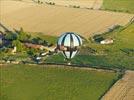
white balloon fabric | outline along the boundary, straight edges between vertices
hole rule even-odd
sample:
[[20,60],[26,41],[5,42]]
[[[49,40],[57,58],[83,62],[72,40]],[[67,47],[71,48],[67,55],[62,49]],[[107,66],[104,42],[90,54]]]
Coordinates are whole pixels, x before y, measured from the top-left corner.
[[63,54],[65,58],[70,59],[72,58],[77,54],[79,46],[83,45],[82,44],[82,40],[80,36],[75,33],[71,32],[67,32],[63,34],[62,34],[59,38],[57,42],[57,48],[61,51],[62,51]]

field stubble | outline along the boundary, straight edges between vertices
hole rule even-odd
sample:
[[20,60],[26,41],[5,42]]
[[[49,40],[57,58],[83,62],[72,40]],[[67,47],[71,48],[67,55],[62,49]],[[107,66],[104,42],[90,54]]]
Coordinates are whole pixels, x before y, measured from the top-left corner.
[[134,71],[126,71],[126,72],[123,78],[118,81],[110,90],[102,99],[103,100],[111,100],[112,97],[112,100],[134,100],[134,77],[133,79],[134,75]]
[[[1,8],[1,20],[4,24],[13,28],[20,29],[18,28],[23,27],[25,31],[34,32],[41,32],[48,35],[52,35],[59,36],[61,33],[69,31],[80,33],[83,36],[87,38],[92,34],[98,32],[102,32],[106,30],[109,27],[115,24],[124,25],[128,23],[129,21],[133,16],[132,14],[119,13],[93,10],[80,9],[63,7],[46,5],[38,5],[34,3],[28,3],[17,1],[10,1],[6,0],[8,1],[1,1],[2,5]],[[5,3],[6,5],[6,6],[4,5]],[[19,5],[17,6],[14,5]]]

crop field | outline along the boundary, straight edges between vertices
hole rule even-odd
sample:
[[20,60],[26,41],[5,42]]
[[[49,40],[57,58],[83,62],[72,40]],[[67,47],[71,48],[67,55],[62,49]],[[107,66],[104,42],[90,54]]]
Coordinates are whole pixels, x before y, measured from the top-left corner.
[[[59,36],[61,33],[70,31],[75,32],[76,32],[87,38],[92,34],[94,33],[103,31],[115,24],[124,25],[129,22],[129,21],[133,16],[132,14],[118,13],[102,11],[91,10],[81,9],[72,8],[55,6],[45,5],[38,5],[35,3],[25,3],[25,5],[23,7],[24,2],[16,1],[12,1],[6,0],[8,1],[1,1],[2,7],[1,12],[1,22],[5,24],[6,26],[17,29],[21,27],[26,31],[38,32],[42,32],[43,34]],[[4,6],[2,3],[4,3],[8,6]],[[19,6],[14,6],[14,5],[18,5]],[[3,8],[5,9],[7,10],[3,10]],[[11,8],[13,9],[8,9]],[[6,12],[8,13],[3,13]]]
[[28,65],[4,65],[0,67],[1,82],[0,83],[1,87],[0,96],[1,100],[83,100],[81,99],[87,100],[91,99],[92,100],[98,100],[110,86],[114,81],[118,79],[118,74],[113,72],[99,71],[91,70],[87,70],[76,68],[71,68],[66,66],[62,67],[58,66],[50,66],[42,65],[44,66]]
[[54,5],[68,6],[68,7],[73,6],[74,6],[82,8],[88,8],[97,9],[101,8],[101,6],[103,2],[103,0],[42,0],[40,1],[47,2],[51,2],[56,4]]
[[[134,70],[134,47],[134,0],[0,0],[0,100],[101,100],[134,100]],[[55,52],[46,50],[49,49],[53,49],[57,42],[59,36],[65,32],[75,32],[83,37],[83,45],[80,47],[79,52],[73,59],[65,59],[61,52]],[[28,48],[20,45],[24,44],[28,42],[30,45],[32,42],[35,47]],[[101,44],[101,40],[113,40],[113,43],[109,44]],[[6,28],[12,31],[9,32],[5,32]],[[41,50],[40,47],[46,47],[47,49]],[[71,64],[75,66],[68,66],[65,64]],[[15,33],[14,34],[14,30],[21,30]],[[13,52],[16,46],[17,51]],[[97,39],[102,39],[98,42]],[[62,65],[56,65],[58,64],[64,64]],[[76,65],[80,67],[75,67]],[[70,41],[70,45],[72,44]],[[122,75],[124,75],[122,79]],[[109,70],[102,70],[107,69]]]
[[134,13],[134,5],[133,7],[134,3],[134,0],[103,0],[103,3],[102,8],[106,10],[117,11],[117,12],[120,11],[121,12]]
[[126,71],[126,73],[122,79],[121,79],[115,84],[114,85],[103,98],[103,100],[111,100],[112,97],[112,100],[134,100],[134,94],[133,96],[134,92],[134,77],[133,79],[134,75],[134,71]]

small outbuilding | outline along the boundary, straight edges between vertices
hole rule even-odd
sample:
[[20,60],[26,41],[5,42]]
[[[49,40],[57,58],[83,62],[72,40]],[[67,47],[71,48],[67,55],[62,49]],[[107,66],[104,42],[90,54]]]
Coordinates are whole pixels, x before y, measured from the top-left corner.
[[113,44],[114,40],[113,42],[113,39],[109,38],[110,39],[107,39],[100,41],[100,44]]

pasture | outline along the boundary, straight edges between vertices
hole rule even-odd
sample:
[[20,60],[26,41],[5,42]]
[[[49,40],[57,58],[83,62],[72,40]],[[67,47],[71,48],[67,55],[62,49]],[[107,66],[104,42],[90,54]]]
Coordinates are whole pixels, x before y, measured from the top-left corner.
[[133,7],[134,3],[134,0],[103,0],[103,4],[102,9],[114,11],[121,12],[134,13],[134,5]]
[[[7,6],[2,5],[1,14],[1,22],[5,24],[5,25],[9,27],[18,29],[22,26],[25,31],[34,32],[41,32],[46,35],[48,35],[59,36],[61,33],[70,31],[79,33],[81,35],[84,37],[89,38],[92,34],[97,32],[101,32],[105,31],[108,27],[110,27],[115,24],[124,25],[128,23],[130,21],[129,20],[134,16],[130,14],[120,13],[111,12],[101,11],[95,10],[81,9],[72,8],[55,6],[47,5],[39,5],[35,3],[28,3],[17,1],[11,1],[7,0],[5,1],[1,1],[1,4],[5,3]],[[9,9],[9,7],[13,9],[15,10],[13,10]],[[15,4],[19,6],[14,6]],[[25,3],[25,6],[22,5]],[[6,12],[8,13],[3,13]]]
[[[114,43],[109,45],[102,45],[98,43],[92,42],[90,41],[87,43],[85,49],[83,46],[82,48],[77,56],[72,59],[72,63],[75,64],[80,64],[85,65],[87,64],[91,66],[98,66],[109,68],[130,69],[134,69],[134,50],[133,52],[134,44],[133,46],[134,40],[133,41],[134,33],[134,23],[132,24],[131,24],[126,27],[122,27],[112,32],[106,34],[102,34],[102,37],[105,38],[110,38],[114,39]],[[48,58],[46,61],[47,62],[52,63],[50,62],[59,63],[65,63],[64,58],[61,54],[59,54]],[[91,49],[95,50],[95,54],[93,53],[91,53]]]
[[106,91],[118,78],[118,74],[114,72],[99,71],[82,69],[65,66],[59,67],[61,66],[51,66],[41,65],[43,66],[37,65],[2,65],[0,68],[1,81],[0,84],[1,88],[0,95],[1,100],[83,100],[90,100],[88,99],[94,100],[98,100]]

